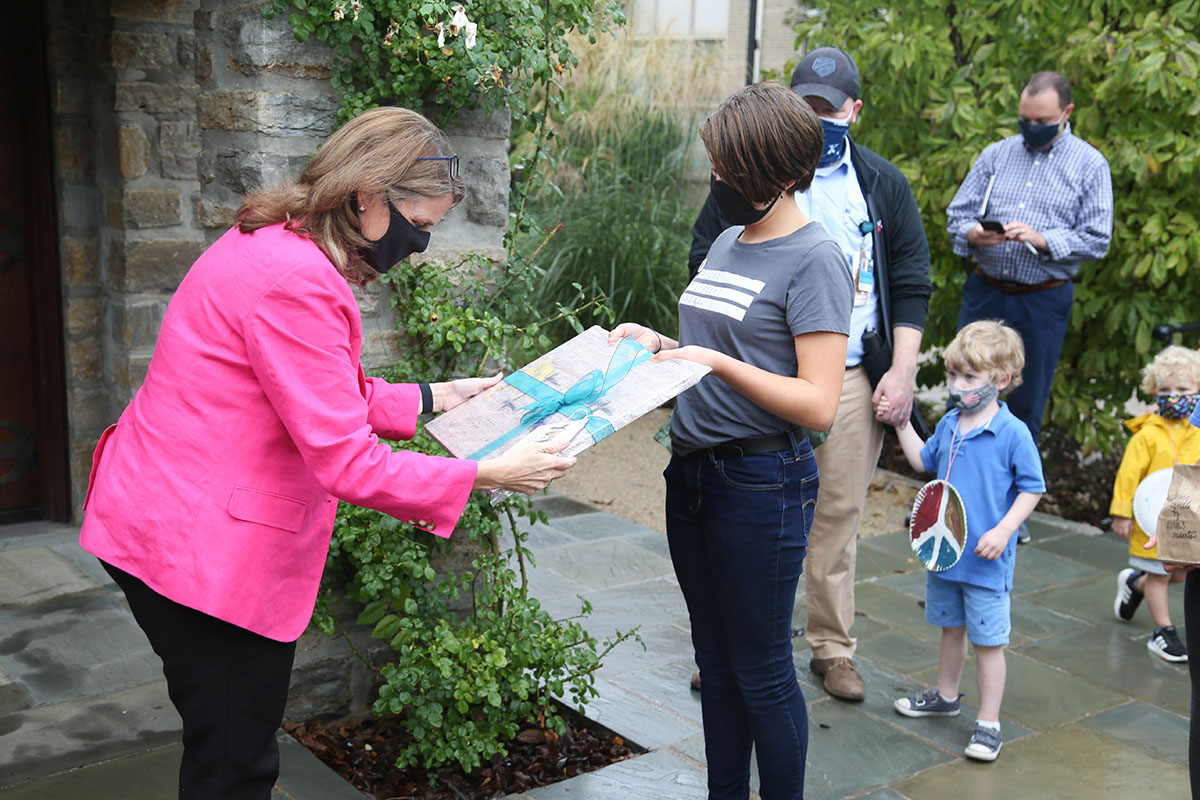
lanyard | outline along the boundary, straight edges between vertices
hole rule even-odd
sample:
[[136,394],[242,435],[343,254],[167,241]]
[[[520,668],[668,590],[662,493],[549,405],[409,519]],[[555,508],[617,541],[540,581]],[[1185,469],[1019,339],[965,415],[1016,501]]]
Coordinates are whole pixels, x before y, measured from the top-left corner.
[[956,420],[955,429],[951,432],[949,454],[946,473],[943,480],[950,482],[950,472],[957,454],[961,449],[962,445],[965,440],[967,433],[963,433],[955,445],[955,435],[959,430],[960,420]]

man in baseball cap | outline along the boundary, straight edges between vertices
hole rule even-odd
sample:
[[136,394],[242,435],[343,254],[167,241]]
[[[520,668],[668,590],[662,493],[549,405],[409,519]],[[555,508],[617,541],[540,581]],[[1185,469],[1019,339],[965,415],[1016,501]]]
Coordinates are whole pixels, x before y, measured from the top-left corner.
[[791,78],[791,89],[804,97],[820,97],[836,108],[840,108],[849,99],[857,100],[860,95],[860,81],[857,65],[849,55],[835,47],[821,47],[807,54],[796,67]]
[[[846,52],[831,46],[807,52],[793,71],[790,87],[812,107],[824,129],[825,146],[810,191],[795,194],[795,201],[805,215],[821,224],[842,249],[854,277],[856,290],[842,392],[837,417],[824,444],[815,450],[820,472],[820,490],[805,564],[808,614],[807,634],[812,650],[811,670],[822,678],[824,687],[832,696],[851,701],[862,701],[866,685],[852,664],[857,642],[849,633],[855,616],[854,588],[858,524],[882,447],[885,425],[915,424],[926,439],[929,435],[914,407],[915,372],[930,293],[929,252],[919,212],[909,184],[897,168],[883,157],[852,141],[848,134],[863,108],[858,67]],[[695,224],[689,266],[694,277],[715,237],[728,226],[710,194]],[[877,417],[875,408],[886,397],[888,410]]]

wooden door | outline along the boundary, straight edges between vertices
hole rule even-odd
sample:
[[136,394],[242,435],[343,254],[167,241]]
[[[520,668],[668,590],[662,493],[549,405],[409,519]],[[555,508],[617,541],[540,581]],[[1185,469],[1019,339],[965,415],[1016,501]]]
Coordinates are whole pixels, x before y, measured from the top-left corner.
[[69,503],[60,270],[57,255],[43,33],[39,3],[19,3],[6,10],[6,22],[0,26],[0,522],[22,519],[69,519]]

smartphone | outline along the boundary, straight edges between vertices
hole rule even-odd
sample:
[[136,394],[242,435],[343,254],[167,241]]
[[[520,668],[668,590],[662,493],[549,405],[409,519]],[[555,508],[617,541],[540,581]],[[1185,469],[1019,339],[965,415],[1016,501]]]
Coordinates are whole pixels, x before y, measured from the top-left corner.
[[999,220],[979,219],[978,221],[984,230],[991,231],[997,233],[1004,233],[1004,226]]

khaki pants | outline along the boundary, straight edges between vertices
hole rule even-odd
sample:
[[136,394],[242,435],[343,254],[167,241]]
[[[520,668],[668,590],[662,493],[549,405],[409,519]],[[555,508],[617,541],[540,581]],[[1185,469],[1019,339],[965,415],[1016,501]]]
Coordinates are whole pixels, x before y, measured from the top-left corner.
[[805,565],[807,596],[807,636],[815,658],[853,657],[857,640],[849,635],[855,613],[854,585],[857,549],[857,527],[865,504],[866,494],[882,449],[884,426],[876,421],[871,401],[872,391],[865,372],[860,366],[846,369],[838,411],[829,438],[815,451],[820,472],[818,500]]

